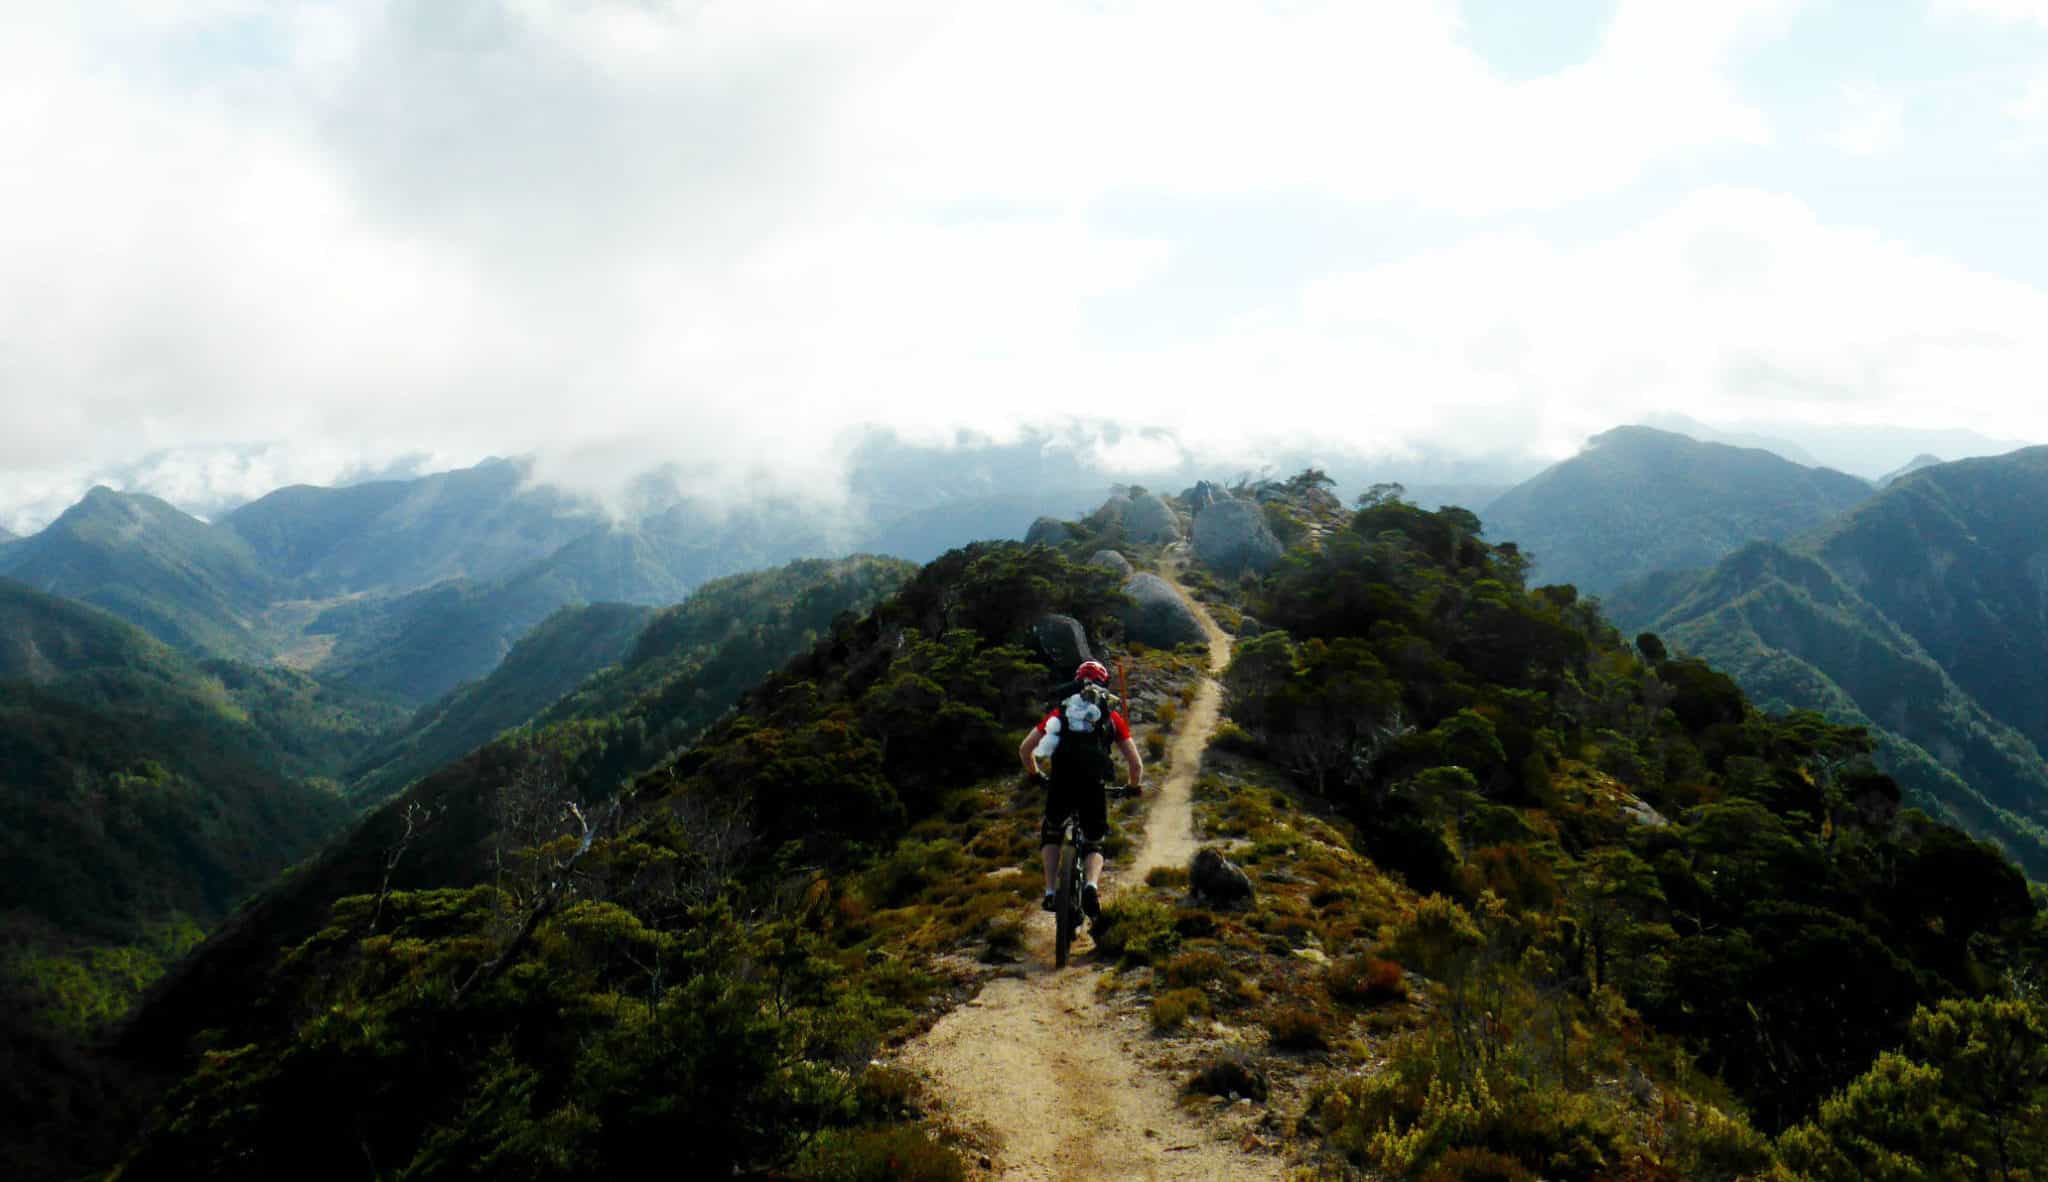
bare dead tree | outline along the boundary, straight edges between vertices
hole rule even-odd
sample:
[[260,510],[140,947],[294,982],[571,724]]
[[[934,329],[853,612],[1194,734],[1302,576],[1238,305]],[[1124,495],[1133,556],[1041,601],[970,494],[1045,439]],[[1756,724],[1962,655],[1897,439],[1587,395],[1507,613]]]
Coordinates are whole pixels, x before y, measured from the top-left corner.
[[459,1006],[477,990],[491,983],[511,965],[542,921],[555,911],[565,897],[573,891],[573,876],[578,864],[588,852],[605,827],[613,821],[621,810],[622,800],[616,795],[593,821],[573,802],[564,804],[564,811],[578,826],[580,837],[575,847],[566,857],[549,861],[545,885],[526,902],[524,920],[496,956],[482,964],[459,986],[450,1003]]
[[399,835],[385,851],[381,878],[366,935],[375,935],[385,903],[390,893],[394,874],[415,840],[437,820],[442,810],[436,807],[430,807],[418,799],[407,802],[400,815],[401,827]]

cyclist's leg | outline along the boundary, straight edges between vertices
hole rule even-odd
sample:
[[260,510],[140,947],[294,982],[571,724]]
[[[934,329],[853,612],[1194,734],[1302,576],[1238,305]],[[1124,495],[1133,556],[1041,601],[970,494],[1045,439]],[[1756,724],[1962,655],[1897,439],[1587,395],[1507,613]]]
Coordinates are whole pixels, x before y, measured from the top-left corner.
[[1055,779],[1047,784],[1045,810],[1041,825],[1040,839],[1045,894],[1049,896],[1054,893],[1060,844],[1063,836],[1061,830],[1066,816],[1068,791]]
[[1109,833],[1105,785],[1098,782],[1089,786],[1078,802],[1078,809],[1083,842],[1082,847],[1085,884],[1098,887],[1104,860],[1102,845]]

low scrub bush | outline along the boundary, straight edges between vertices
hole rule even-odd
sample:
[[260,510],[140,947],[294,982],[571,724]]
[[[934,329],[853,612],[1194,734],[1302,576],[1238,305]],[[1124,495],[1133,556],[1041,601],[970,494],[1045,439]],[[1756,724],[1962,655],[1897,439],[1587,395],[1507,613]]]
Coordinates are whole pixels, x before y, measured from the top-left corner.
[[1163,968],[1163,975],[1168,984],[1176,988],[1195,987],[1224,976],[1228,970],[1223,958],[1213,951],[1205,949],[1185,951],[1171,960]]
[[1178,946],[1180,937],[1174,926],[1174,913],[1164,904],[1148,896],[1127,894],[1115,899],[1104,908],[1095,930],[1095,945],[1107,956],[1120,958],[1128,964],[1156,964],[1170,956]]
[[1366,955],[1343,958],[1331,967],[1326,984],[1332,998],[1344,1003],[1364,1007],[1371,1007],[1407,1000],[1404,968],[1398,963]]
[[1466,1148],[1451,1150],[1421,1176],[1420,1182],[1536,1182],[1536,1176],[1514,1158],[1486,1150]]
[[885,1128],[827,1132],[821,1135],[799,1160],[795,1173],[811,1182],[966,1182],[968,1171],[958,1152],[933,1140],[923,1129],[913,1126],[894,1126]]
[[1254,755],[1260,751],[1260,745],[1254,736],[1234,722],[1225,720],[1214,730],[1210,743],[1211,748],[1239,754]]
[[1147,873],[1145,880],[1147,886],[1162,889],[1185,889],[1189,881],[1189,873],[1185,867],[1169,866],[1156,866]]
[[1177,1029],[1189,1018],[1206,1015],[1209,1010],[1207,998],[1198,988],[1173,989],[1154,997],[1151,1009],[1151,1018],[1154,1028],[1162,1031]]
[[1189,1082],[1189,1090],[1203,1094],[1228,1097],[1239,1096],[1263,1103],[1269,1096],[1269,1087],[1266,1075],[1244,1053],[1232,1051],[1221,1054],[1204,1065]]
[[1322,1050],[1328,1047],[1327,1023],[1324,1015],[1306,1006],[1290,1005],[1278,1010],[1268,1017],[1266,1025],[1274,1046],[1283,1050],[1302,1051]]

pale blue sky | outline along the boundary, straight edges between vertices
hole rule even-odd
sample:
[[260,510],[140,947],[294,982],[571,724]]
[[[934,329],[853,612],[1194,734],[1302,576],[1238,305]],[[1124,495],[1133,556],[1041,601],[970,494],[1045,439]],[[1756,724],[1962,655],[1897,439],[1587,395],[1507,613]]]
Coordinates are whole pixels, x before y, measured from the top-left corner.
[[940,440],[963,428],[1001,436],[1057,400],[1172,429],[1200,454],[1229,458],[1305,440],[1358,451],[1566,454],[1590,433],[1665,410],[1712,421],[1899,424],[2048,440],[2048,0],[1439,0],[1435,3],[926,2],[818,5],[792,0],[316,0],[108,0],[0,13],[0,190],[13,214],[0,229],[0,415],[0,519],[31,525],[94,478],[148,455],[147,482],[192,499],[377,467],[395,457],[539,453],[551,474],[598,483],[670,458],[829,491],[847,438],[864,422]]

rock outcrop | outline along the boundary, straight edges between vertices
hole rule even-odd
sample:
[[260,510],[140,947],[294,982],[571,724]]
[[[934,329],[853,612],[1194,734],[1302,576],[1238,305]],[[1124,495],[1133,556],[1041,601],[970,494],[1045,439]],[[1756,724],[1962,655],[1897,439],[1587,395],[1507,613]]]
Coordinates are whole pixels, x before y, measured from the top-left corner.
[[1085,629],[1079,621],[1067,615],[1049,614],[1040,618],[1032,625],[1031,636],[1041,652],[1064,676],[1092,656]]
[[1285,550],[1267,524],[1259,506],[1249,501],[1227,500],[1213,503],[1195,518],[1194,543],[1198,558],[1213,570],[1234,575],[1248,569],[1264,573],[1276,566]]
[[1116,574],[1120,579],[1127,580],[1135,573],[1131,562],[1117,551],[1105,549],[1098,551],[1089,558],[1088,564],[1108,570]]
[[1060,545],[1070,540],[1073,536],[1073,529],[1069,523],[1047,516],[1042,516],[1035,520],[1029,528],[1024,539],[1026,545]]
[[1195,613],[1173,587],[1158,575],[1141,572],[1123,584],[1123,592],[1133,600],[1132,604],[1119,609],[1126,639],[1154,647],[1169,648],[1185,643],[1205,643],[1206,636]]
[[1205,847],[1197,852],[1189,867],[1191,893],[1203,900],[1217,904],[1230,905],[1249,902],[1253,898],[1254,888],[1246,873],[1214,847]]
[[1167,544],[1180,540],[1183,535],[1179,518],[1161,497],[1148,492],[1141,492],[1129,498],[1123,506],[1122,523],[1125,540],[1139,544]]

